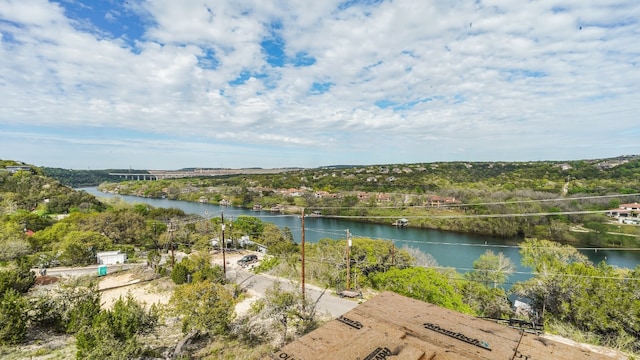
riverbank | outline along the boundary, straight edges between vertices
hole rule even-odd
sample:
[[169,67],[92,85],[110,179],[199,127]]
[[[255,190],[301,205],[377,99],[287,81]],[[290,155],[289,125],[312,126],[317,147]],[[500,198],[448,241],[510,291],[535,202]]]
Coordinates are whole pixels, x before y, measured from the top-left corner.
[[[337,239],[345,239],[348,228],[353,238],[363,237],[391,241],[398,247],[408,247],[415,248],[434,257],[440,266],[451,267],[465,272],[472,268],[473,262],[488,249],[496,253],[504,253],[516,266],[515,273],[511,276],[509,282],[521,281],[531,277],[531,269],[521,266],[519,246],[524,237],[499,237],[411,227],[398,228],[387,224],[378,224],[355,221],[350,218],[333,218],[326,216],[310,216],[305,218],[305,241],[314,243],[324,238]],[[226,220],[232,220],[240,216],[254,216],[265,222],[273,223],[282,229],[287,228],[296,242],[300,242],[302,226],[300,216],[250,210],[237,207],[177,200],[144,198],[126,195],[103,193],[94,188],[80,188],[97,197],[110,198],[117,197],[128,203],[145,203],[158,208],[177,208],[189,213],[207,218],[218,217],[223,214]],[[582,246],[580,251],[596,264],[602,261],[623,268],[634,268],[640,261],[640,251],[608,249],[591,249]]]
[[[361,192],[357,194],[316,192],[311,196],[301,189],[278,190],[291,195],[287,199],[274,196],[265,196],[241,202],[237,195],[222,198],[220,194],[242,191],[233,187],[220,187],[201,189],[192,186],[178,187],[179,191],[163,187],[161,192],[143,191],[138,186],[146,185],[134,184],[105,184],[100,187],[104,194],[130,196],[147,199],[183,201],[251,210],[261,214],[301,215],[304,210],[306,217],[322,217],[371,224],[383,225],[396,224],[402,219],[403,227],[493,237],[503,240],[534,238],[546,239],[579,247],[606,248],[640,248],[640,226],[624,225],[613,226],[608,219],[596,220],[595,216],[602,216],[603,211],[575,211],[561,212],[559,208],[551,206],[544,212],[540,208],[526,209],[537,200],[511,201],[507,202],[463,204],[454,197],[430,197],[427,205],[418,205],[420,201],[408,200],[415,195],[377,193],[375,200],[373,194]],[[392,201],[393,196],[403,198],[402,205]],[[500,206],[491,211],[488,206]],[[541,199],[540,206],[549,202]],[[222,199],[211,202],[211,198]],[[582,218],[585,222],[575,222]]]

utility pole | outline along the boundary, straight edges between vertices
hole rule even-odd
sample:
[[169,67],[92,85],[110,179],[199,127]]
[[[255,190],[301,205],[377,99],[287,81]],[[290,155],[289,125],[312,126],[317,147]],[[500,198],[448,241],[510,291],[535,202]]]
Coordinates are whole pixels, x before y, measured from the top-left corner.
[[301,263],[302,267],[301,272],[301,282],[302,302],[304,305],[305,301],[305,228],[304,221],[305,215],[304,208],[302,209],[301,220],[301,225],[302,229],[301,238]]
[[205,222],[205,227],[206,229],[205,228],[206,233],[208,233],[209,221],[208,211],[206,208],[204,212]]
[[225,236],[225,231],[224,216],[222,211],[221,214],[221,218],[222,226],[221,224],[222,234],[222,242],[221,247],[223,262],[223,273],[226,279],[226,263],[225,252],[226,244],[224,234]]
[[346,290],[350,290],[351,285],[350,284],[350,249],[352,245],[349,229],[346,230],[347,236],[346,259],[347,270],[346,275]]
[[229,235],[233,248],[233,249],[237,250],[237,245],[234,239],[233,228],[233,217],[231,217],[230,220],[230,226]]
[[394,266],[395,266],[395,244],[394,240],[392,240],[391,249],[391,265]]
[[171,223],[170,221],[168,229],[169,235],[169,242],[171,249],[171,255],[172,267],[175,267],[175,262],[174,245],[172,240],[173,236],[173,232],[174,230],[172,221]]

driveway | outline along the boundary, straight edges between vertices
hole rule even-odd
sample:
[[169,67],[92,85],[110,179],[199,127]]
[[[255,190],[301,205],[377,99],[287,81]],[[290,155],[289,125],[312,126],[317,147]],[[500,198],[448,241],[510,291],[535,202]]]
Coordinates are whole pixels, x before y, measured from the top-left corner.
[[[297,284],[293,284],[289,281],[268,275],[262,274],[255,274],[242,269],[235,268],[227,270],[227,278],[231,281],[235,282],[248,291],[258,296],[263,296],[267,289],[273,286],[274,282],[280,282],[282,289],[287,291],[296,290],[300,290]],[[333,317],[337,317],[349,311],[358,305],[358,301],[353,299],[341,298],[333,294],[329,289],[323,293],[323,289],[312,285],[305,285],[305,294],[306,298],[313,302],[317,301],[317,305],[316,309],[319,314],[329,314]]]

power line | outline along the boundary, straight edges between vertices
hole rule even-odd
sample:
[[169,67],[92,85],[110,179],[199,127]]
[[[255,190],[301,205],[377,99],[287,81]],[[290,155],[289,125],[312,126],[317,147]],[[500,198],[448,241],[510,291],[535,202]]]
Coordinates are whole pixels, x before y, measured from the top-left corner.
[[[373,207],[361,206],[357,207],[341,206],[316,206],[318,207],[311,206],[305,207],[308,209],[385,209],[408,208],[436,208],[459,207],[468,207],[490,205],[496,205],[528,203],[547,202],[557,202],[581,200],[605,198],[614,198],[623,197],[640,196],[640,193],[633,193],[629,194],[622,194],[600,195],[576,197],[543,199],[503,201],[495,202],[473,203],[466,203],[460,204],[452,203],[439,205],[421,205],[409,206],[405,205],[391,206],[379,206]],[[397,194],[400,195],[414,195],[412,194]]]
[[[538,275],[557,276],[575,278],[584,278],[610,280],[625,280],[640,281],[640,277],[622,277],[610,276],[588,275],[575,274],[559,273],[559,272],[548,274],[533,271],[529,272],[521,271],[513,271],[504,274],[508,276],[512,274],[536,276]],[[453,270],[457,272],[462,272],[461,274],[474,271],[495,273],[500,272],[499,270],[466,268],[458,267],[436,266],[412,266],[415,267],[421,267],[426,269]],[[343,262],[338,262],[324,261],[312,256],[307,256],[307,262],[330,266],[334,267],[338,265],[343,265]],[[391,268],[396,265],[386,263],[376,264],[385,267]],[[270,255],[280,260],[287,260],[287,257],[283,256],[278,256]],[[449,277],[449,279],[460,280],[464,280],[473,281],[469,279]]]
[[329,218],[348,219],[360,218],[365,219],[383,219],[396,218],[400,216],[409,219],[424,219],[428,218],[439,219],[456,219],[479,218],[489,218],[512,217],[533,217],[546,216],[569,215],[576,215],[589,214],[606,213],[611,210],[592,210],[590,211],[575,211],[553,212],[523,213],[493,214],[456,215],[405,215],[401,214],[389,215],[374,215],[368,216],[356,215],[352,216],[348,215],[328,215],[323,217]]
[[[491,243],[465,243],[445,242],[433,241],[411,240],[396,238],[389,238],[373,237],[360,235],[356,235],[352,233],[352,235],[362,238],[395,242],[408,243],[412,243],[424,245],[446,246],[473,247],[496,248],[508,248],[515,249],[520,248],[520,245],[499,244]],[[582,251],[634,251],[640,251],[640,248],[618,247],[573,247],[574,249]],[[305,231],[321,234],[325,234],[329,236],[344,236],[344,230],[338,230],[319,228],[312,228],[306,227]],[[300,231],[302,227],[288,227],[292,231]],[[255,236],[261,235],[261,233],[244,233],[244,235]],[[550,249],[554,247],[546,247]]]

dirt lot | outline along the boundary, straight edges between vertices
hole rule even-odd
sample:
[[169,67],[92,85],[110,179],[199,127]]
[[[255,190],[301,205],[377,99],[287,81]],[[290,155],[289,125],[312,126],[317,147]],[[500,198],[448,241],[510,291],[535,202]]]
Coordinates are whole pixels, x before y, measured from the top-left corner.
[[[99,288],[101,291],[102,303],[104,308],[110,308],[118,298],[127,296],[130,292],[137,301],[146,303],[147,307],[153,304],[167,304],[175,286],[169,278],[165,278],[151,281],[153,274],[148,271],[128,271],[108,275],[101,279],[99,283]],[[225,256],[227,270],[239,269],[241,267],[236,263],[241,257],[252,252],[243,251],[243,252],[226,253]],[[222,253],[213,254],[212,263],[222,266]],[[239,310],[243,309],[248,305],[244,304],[239,304]],[[256,253],[260,260],[263,255]],[[179,254],[181,258],[187,254]]]
[[139,274],[127,272],[110,275],[101,280],[99,284],[99,289],[106,289],[101,292],[102,308],[109,308],[121,297],[125,297],[130,293],[136,301],[144,303],[148,306],[155,304],[167,304],[169,300],[174,287],[175,286],[169,278],[164,278],[152,281],[148,281],[145,277],[141,278]]

